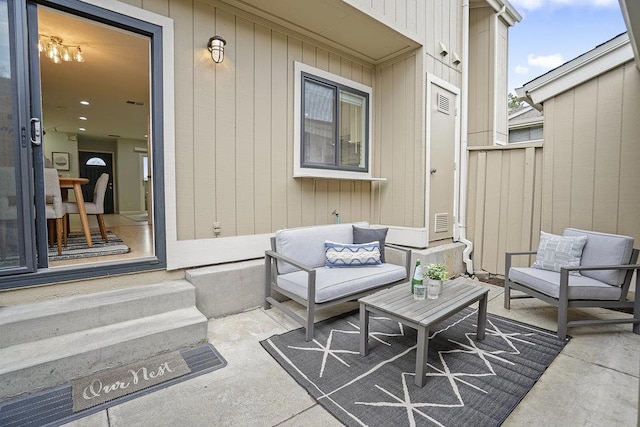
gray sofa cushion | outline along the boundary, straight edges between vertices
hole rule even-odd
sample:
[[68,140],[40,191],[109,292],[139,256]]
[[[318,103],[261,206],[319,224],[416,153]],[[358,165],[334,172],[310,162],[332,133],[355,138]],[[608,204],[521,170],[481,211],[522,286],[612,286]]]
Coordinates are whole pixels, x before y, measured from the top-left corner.
[[[605,265],[621,265],[629,263],[633,249],[634,241],[632,237],[622,235],[618,235],[568,228],[564,230],[563,235],[568,236],[587,236],[587,242],[583,250],[580,265],[582,266]],[[580,274],[606,283],[612,285],[619,286],[623,284],[626,271],[606,270],[598,271],[581,271]]]
[[[404,267],[386,263],[378,266],[351,268],[332,268],[322,267],[316,269],[316,295],[315,302],[320,303],[333,300],[338,298],[381,286],[406,278],[406,271]],[[277,281],[278,286],[306,300],[307,296],[307,284],[308,274],[302,270],[278,276]]]
[[[547,270],[526,267],[524,268],[512,267],[509,271],[509,279],[529,287],[554,298],[559,298],[559,291],[560,273]],[[583,276],[571,276],[570,274],[569,279],[568,300],[586,299],[593,300],[618,300],[621,295],[621,291],[620,287],[610,285],[589,277]]]
[[[276,251],[285,256],[291,258],[308,266],[314,268],[325,265],[325,249],[324,242],[328,240],[341,243],[353,243],[353,235],[352,226],[355,225],[359,227],[366,228],[370,226],[367,222],[359,222],[361,223],[336,224],[308,227],[295,228],[280,230],[276,232]],[[278,273],[283,274],[290,273],[299,270],[297,268],[278,259],[277,265]]]

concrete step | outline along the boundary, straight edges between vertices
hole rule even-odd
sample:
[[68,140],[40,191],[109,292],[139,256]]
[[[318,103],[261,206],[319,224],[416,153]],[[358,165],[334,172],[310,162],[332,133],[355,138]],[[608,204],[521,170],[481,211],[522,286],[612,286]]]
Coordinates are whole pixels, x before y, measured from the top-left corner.
[[7,347],[103,326],[116,323],[195,306],[195,296],[194,287],[185,280],[169,282],[91,294],[74,296],[36,303],[4,307],[0,308],[0,348]]
[[[13,344],[0,349],[0,401],[27,392],[33,392],[67,383],[72,379],[86,376],[94,372],[134,362],[158,354],[193,345],[207,340],[207,319],[195,306],[195,288],[186,281],[180,281],[134,288],[127,292],[113,291],[79,297],[70,297],[77,302],[84,302],[77,307],[66,298],[57,299],[59,310],[55,311],[55,301],[51,301],[46,315],[40,317],[36,308],[23,306],[17,322],[5,315],[4,321],[21,329],[49,322],[54,323],[43,328],[56,332],[44,338],[41,331],[18,343],[12,337]],[[66,318],[64,309],[70,318],[84,328],[71,326],[72,321]],[[192,302],[190,306],[182,307],[189,298]],[[30,305],[42,307],[42,302]],[[156,304],[164,308],[150,307]],[[120,309],[129,313],[119,313]],[[33,313],[30,318],[26,312]],[[165,288],[166,292],[159,290]]]

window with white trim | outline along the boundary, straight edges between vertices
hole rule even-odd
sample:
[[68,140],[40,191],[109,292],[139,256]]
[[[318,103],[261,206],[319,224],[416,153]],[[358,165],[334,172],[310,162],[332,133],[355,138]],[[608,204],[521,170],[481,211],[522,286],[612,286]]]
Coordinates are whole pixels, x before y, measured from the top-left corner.
[[370,178],[370,144],[371,88],[330,73],[296,62],[296,129],[295,142],[296,146],[294,172],[296,176],[307,176],[364,179]]

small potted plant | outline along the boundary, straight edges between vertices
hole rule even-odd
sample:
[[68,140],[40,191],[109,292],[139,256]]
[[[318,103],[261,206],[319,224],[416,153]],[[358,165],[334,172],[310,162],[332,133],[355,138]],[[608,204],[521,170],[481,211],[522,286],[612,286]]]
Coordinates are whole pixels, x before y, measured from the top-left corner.
[[438,263],[428,264],[425,275],[428,280],[429,284],[428,285],[431,290],[432,298],[436,298],[441,293],[442,289],[442,282],[448,278],[448,272],[445,264]]

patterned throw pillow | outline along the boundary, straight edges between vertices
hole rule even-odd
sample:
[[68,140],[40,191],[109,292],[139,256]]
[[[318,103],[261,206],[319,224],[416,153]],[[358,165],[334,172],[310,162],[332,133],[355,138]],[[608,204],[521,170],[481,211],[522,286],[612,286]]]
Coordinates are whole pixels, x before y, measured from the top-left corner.
[[326,267],[353,267],[379,265],[381,264],[380,251],[380,244],[376,241],[363,244],[347,244],[325,241]]
[[[560,236],[547,233],[541,231],[540,240],[535,261],[531,267],[559,272],[561,267],[574,266],[579,266],[583,249],[587,241],[587,236],[576,236],[574,237]],[[570,272],[570,274],[579,275],[579,272]]]

